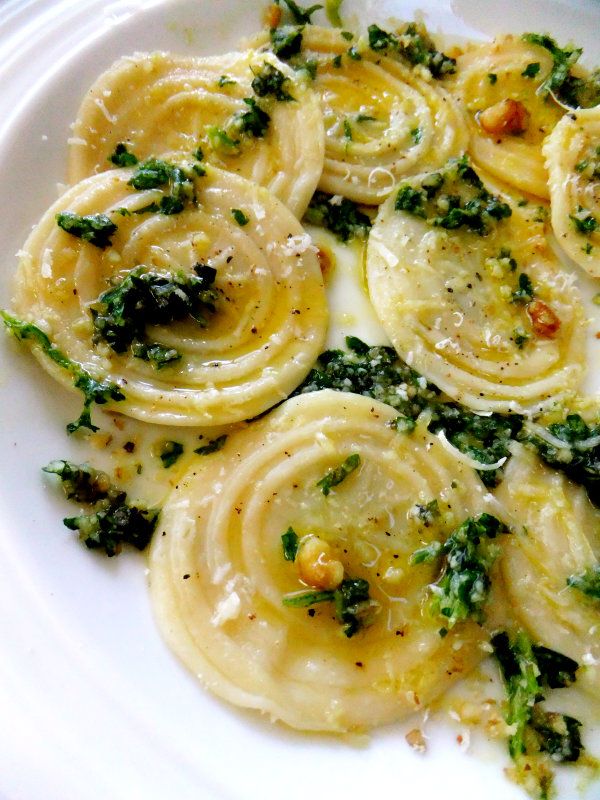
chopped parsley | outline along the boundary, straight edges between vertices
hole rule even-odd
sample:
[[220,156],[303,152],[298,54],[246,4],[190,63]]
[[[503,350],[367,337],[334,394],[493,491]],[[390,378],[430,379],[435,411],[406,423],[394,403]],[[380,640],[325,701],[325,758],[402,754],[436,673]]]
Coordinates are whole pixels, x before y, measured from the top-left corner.
[[184,445],[180,442],[171,440],[167,440],[162,444],[159,455],[161,461],[164,468],[169,468],[174,465],[184,452]]
[[74,386],[84,394],[84,404],[82,412],[77,420],[67,425],[67,432],[71,434],[82,428],[86,428],[96,432],[99,428],[91,423],[91,408],[93,404],[101,405],[111,401],[119,401],[127,399],[119,387],[109,380],[99,380],[95,378],[79,364],[68,358],[49,338],[41,329],[34,325],[20,320],[4,311],[0,311],[0,315],[10,333],[20,340],[33,340],[50,359],[59,366],[69,372],[73,379]]
[[238,225],[242,227],[248,224],[249,220],[245,213],[241,210],[236,208],[232,208],[231,211],[232,216]]
[[211,440],[205,445],[199,447],[194,450],[194,453],[201,455],[209,455],[218,451],[222,449],[228,437],[226,434],[224,434],[212,440]]
[[251,84],[253,90],[258,97],[265,97],[270,95],[279,101],[294,101],[293,96],[283,87],[291,81],[283,72],[267,62],[265,62],[259,72],[255,74]]
[[111,237],[118,231],[117,225],[105,214],[80,215],[76,213],[68,211],[57,213],[55,218],[59,227],[66,232],[101,249],[109,247],[112,243]]
[[439,79],[456,71],[456,60],[439,51],[435,47],[424,26],[410,23],[397,35],[386,31],[375,25],[369,25],[368,30],[369,47],[375,52],[390,56],[396,56],[412,66],[422,65],[428,68],[434,78]]
[[171,348],[165,348],[157,343],[145,344],[145,330],[147,325],[165,325],[190,317],[203,328],[208,324],[206,313],[214,313],[217,294],[212,285],[217,274],[214,268],[199,263],[194,266],[194,274],[152,272],[141,266],[133,270],[115,286],[102,294],[91,308],[96,341],[104,341],[117,353],[123,353],[130,348],[134,356],[151,361],[155,367],[160,368],[180,358],[180,354]]
[[417,127],[410,130],[410,135],[412,139],[414,144],[419,144],[422,140],[422,135],[423,137],[422,130],[418,127]]
[[128,502],[127,494],[113,485],[107,475],[86,465],[77,465],[67,461],[57,460],[44,467],[44,471],[58,475],[61,480],[67,498],[83,504],[95,506],[95,510],[91,513],[63,519],[66,528],[79,531],[80,541],[90,549],[103,549],[108,557],[117,555],[125,542],[142,551],[150,541],[158,519],[158,510],[149,510],[141,505]]
[[352,46],[347,50],[347,54],[349,58],[353,60],[358,61],[362,60],[362,56],[356,46]]
[[520,304],[523,303],[530,303],[535,294],[532,283],[528,275],[524,273],[520,273],[518,279],[518,288],[512,293],[511,302]]
[[288,607],[305,608],[324,602],[333,602],[337,621],[342,625],[344,634],[349,638],[356,634],[361,628],[369,624],[374,604],[369,595],[369,582],[363,579],[345,578],[336,590],[321,591],[309,590],[305,592],[288,595],[283,598],[283,604]]
[[491,85],[495,85],[497,82],[498,78],[497,74],[493,73],[488,73],[487,77],[489,82]]
[[520,631],[511,637],[505,632],[498,633],[491,639],[495,654],[500,666],[508,701],[506,720],[512,731],[508,740],[509,754],[516,764],[518,780],[528,786],[534,781],[540,798],[548,798],[551,791],[553,776],[551,767],[553,763],[577,761],[583,749],[579,730],[581,723],[573,717],[549,711],[541,706],[544,688],[564,688],[574,681],[578,664],[568,657],[544,647],[534,645],[524,631]]
[[229,85],[234,85],[238,82],[229,76],[225,75],[221,75],[217,82],[218,87],[223,87]]
[[284,559],[288,561],[295,561],[299,545],[299,538],[293,528],[289,527],[285,533],[281,537]]
[[239,133],[258,138],[264,137],[270,122],[270,115],[260,107],[254,98],[243,98],[243,102],[247,105],[249,110],[237,112],[233,118],[231,124]]
[[600,600],[600,565],[597,564],[580,574],[575,574],[569,577],[567,581],[567,585],[596,600]]
[[[475,171],[470,165],[467,156],[456,159],[451,159],[443,169],[429,174],[415,183],[405,183],[400,186],[396,196],[395,207],[397,211],[403,211],[423,219],[430,225],[453,231],[462,227],[480,235],[486,235],[496,223],[511,216],[512,212],[509,205],[488,191]],[[442,192],[442,188],[453,191]]]
[[367,237],[372,223],[369,217],[359,209],[359,205],[346,198],[333,197],[318,190],[313,196],[304,217],[305,221],[311,224],[325,227],[331,231],[343,242],[356,238],[363,239]]
[[471,618],[479,622],[483,620],[483,607],[487,599],[490,587],[489,572],[497,554],[497,548],[491,548],[485,540],[494,539],[497,535],[508,532],[508,528],[494,516],[485,513],[476,518],[469,518],[458,527],[444,543],[436,541],[414,552],[409,563],[416,565],[442,559],[441,576],[430,588],[432,596],[431,605],[431,612],[445,618],[444,630],[452,629],[458,622]]
[[233,154],[238,154],[239,150],[240,140],[231,138],[224,129],[216,126],[209,126],[206,131],[209,143],[213,150],[220,153]]
[[331,470],[315,484],[322,490],[323,495],[328,496],[332,488],[340,484],[353,472],[358,468],[361,462],[359,453],[353,453],[345,459],[343,463],[338,467]]
[[138,163],[138,159],[136,155],[128,150],[126,145],[122,142],[117,144],[113,153],[106,159],[118,167],[130,167],[134,166]]

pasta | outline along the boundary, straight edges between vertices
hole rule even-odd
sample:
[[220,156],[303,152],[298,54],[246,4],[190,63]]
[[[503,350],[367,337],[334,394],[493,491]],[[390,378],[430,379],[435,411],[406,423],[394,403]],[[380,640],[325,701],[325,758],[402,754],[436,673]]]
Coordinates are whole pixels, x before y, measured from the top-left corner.
[[[437,619],[421,611],[422,591],[435,576],[432,565],[409,566],[409,557],[422,541],[435,535],[436,527],[425,527],[418,514],[418,504],[438,500],[445,530],[450,530],[468,516],[488,509],[490,497],[473,472],[464,467],[424,430],[408,436],[389,427],[396,414],[390,407],[367,398],[324,391],[289,400],[265,420],[234,435],[219,454],[193,461],[167,502],[150,555],[151,591],[159,626],[171,647],[210,690],[239,705],[256,708],[299,729],[337,731],[369,727],[401,718],[422,707],[482,659],[485,633],[471,622],[440,639]],[[328,604],[309,617],[305,609],[283,606],[282,597],[305,586],[298,578],[297,565],[284,560],[280,535],[291,525],[300,537],[315,533],[334,548],[349,575],[368,579],[375,607],[374,620],[359,636],[346,639]],[[360,455],[360,468],[326,497],[316,483],[351,453]]]
[[565,115],[545,142],[544,151],[550,176],[551,210],[552,227],[561,246],[570,257],[593,277],[600,278],[600,144],[600,111],[595,107],[588,109],[578,109],[576,113]]
[[[505,181],[518,190],[543,198],[548,198],[548,178],[541,149],[543,138],[551,132],[564,113],[558,105],[549,102],[539,88],[550,72],[553,64],[551,54],[540,46],[509,35],[495,39],[492,43],[475,44],[457,59],[457,71],[453,91],[467,112],[470,137],[469,153],[477,164],[492,175]],[[487,131],[483,126],[481,113],[508,99],[522,105],[527,116],[516,130],[492,126]],[[537,64],[537,70],[530,78],[526,73],[529,64]]]
[[[304,212],[321,174],[323,162],[323,124],[317,97],[305,81],[272,54],[248,51],[212,58],[184,58],[165,53],[138,54],[120,60],[98,79],[88,92],[79,110],[70,141],[68,170],[71,184],[110,168],[109,158],[118,144],[126,142],[140,159],[174,153],[188,156],[201,144],[207,158],[217,165],[267,187],[299,217]],[[240,148],[224,145],[218,134],[235,115],[247,111],[243,99],[253,95],[251,84],[266,66],[276,69],[286,78],[285,91],[293,100],[268,104],[273,117],[268,136],[241,144]]]
[[[84,510],[64,522],[86,546],[115,556],[124,544],[149,550],[149,585],[155,617],[167,645],[205,687],[234,705],[254,709],[297,730],[336,733],[360,731],[426,713],[467,675],[487,698],[489,685],[476,668],[492,653],[506,696],[495,730],[506,740],[515,778],[539,800],[550,795],[554,762],[576,762],[583,751],[578,719],[551,709],[555,691],[574,683],[595,697],[599,684],[600,425],[595,401],[580,395],[587,368],[586,327],[577,264],[597,279],[600,226],[600,75],[576,67],[580,51],[541,34],[509,35],[442,53],[420,23],[344,31],[311,24],[315,10],[287,0],[270,8],[269,27],[236,52],[203,59],[158,52],[123,57],[96,80],[81,104],[69,143],[69,188],[46,212],[19,253],[13,311],[0,311],[7,330],[28,343],[53,378],[84,393],[84,411],[67,432],[98,431],[90,416],[92,404],[105,405],[119,431],[160,429],[167,438],[150,448],[148,480],[163,507],[140,504],[98,468],[55,459],[44,468]],[[364,307],[380,321],[369,343],[347,335],[344,349],[326,349],[359,326]],[[574,265],[563,262],[548,233],[548,198],[554,233]],[[139,445],[131,437],[121,448],[129,454]]]
[[[314,86],[321,98],[325,128],[325,162],[318,188],[334,195],[342,195],[360,203],[379,204],[387,197],[399,178],[429,168],[440,167],[449,157],[462,154],[467,143],[462,115],[445,89],[435,86],[409,68],[389,57],[363,48],[356,58],[349,55],[351,43],[336,30],[310,26],[303,30],[302,50],[304,57],[317,63],[317,70]],[[262,36],[251,41],[256,47],[265,41]]]
[[[63,352],[97,376],[106,377],[126,390],[117,410],[142,420],[180,425],[217,425],[244,420],[266,410],[289,394],[306,374],[323,345],[327,321],[324,289],[315,251],[298,222],[268,191],[234,174],[206,167],[207,176],[193,179],[199,202],[174,215],[137,211],[161,200],[162,189],[136,190],[130,185],[133,169],[109,171],[86,179],[65,193],[34,230],[21,253],[15,309],[30,321],[40,324]],[[178,351],[181,359],[160,369],[130,352],[115,353],[103,342],[96,344],[91,311],[103,291],[141,265],[167,276],[182,270],[189,275],[197,262],[209,263],[216,272],[216,310],[205,328],[191,318],[152,329],[160,344]],[[55,215],[66,210],[80,215],[102,212],[119,222],[112,246],[101,249],[58,228]],[[71,384],[69,375],[39,352],[40,360],[58,380]],[[234,208],[246,215],[249,223],[241,227],[231,214]]]
[[[486,411],[533,410],[558,400],[577,387],[583,370],[583,345],[579,332],[582,316],[578,295],[568,274],[561,271],[547,244],[542,223],[535,221],[535,210],[517,207],[508,197],[493,195],[472,169],[459,162],[449,165],[444,172],[425,174],[403,185],[381,208],[368,242],[367,273],[371,300],[386,331],[398,352],[446,393],[471,408]],[[497,217],[473,216],[456,228],[448,206],[448,197],[463,197],[458,213],[469,202],[487,203]],[[556,328],[541,326],[534,304],[539,301],[541,309],[550,309]],[[530,279],[529,295],[520,291]]]

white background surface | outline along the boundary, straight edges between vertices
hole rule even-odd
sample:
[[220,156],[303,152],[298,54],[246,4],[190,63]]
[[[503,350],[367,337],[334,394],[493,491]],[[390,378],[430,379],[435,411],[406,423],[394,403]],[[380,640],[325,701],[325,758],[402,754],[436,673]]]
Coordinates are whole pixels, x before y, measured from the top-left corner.
[[[165,649],[153,624],[145,585],[144,560],[132,552],[108,561],[81,548],[61,523],[67,507],[40,477],[40,467],[55,457],[85,458],[88,451],[64,435],[64,422],[77,416],[80,401],[58,387],[20,347],[3,336],[0,340],[0,794],[1,800],[153,800],[160,798],[215,800],[293,800],[311,797],[356,800],[377,793],[392,797],[455,800],[510,800],[524,795],[501,776],[506,759],[501,748],[481,744],[463,754],[454,742],[458,730],[440,725],[426,727],[431,739],[427,756],[415,756],[403,741],[407,728],[396,727],[375,733],[370,740],[347,742],[325,737],[299,735],[229,707],[205,693]],[[208,55],[233,48],[239,36],[258,27],[263,0],[195,0],[164,2],[15,2],[3,0],[0,13],[0,306],[8,306],[15,255],[33,224],[57,195],[56,184],[64,178],[68,129],[85,88],[118,56],[138,50],[161,49]],[[359,9],[364,20],[382,22],[389,13],[408,20],[420,7],[431,30],[481,37],[497,32],[536,30],[585,47],[588,64],[600,63],[600,2],[502,0],[424,0],[420,3],[397,0],[345,0],[344,9]],[[585,796],[600,798],[599,784]],[[565,789],[561,798],[577,796]]]

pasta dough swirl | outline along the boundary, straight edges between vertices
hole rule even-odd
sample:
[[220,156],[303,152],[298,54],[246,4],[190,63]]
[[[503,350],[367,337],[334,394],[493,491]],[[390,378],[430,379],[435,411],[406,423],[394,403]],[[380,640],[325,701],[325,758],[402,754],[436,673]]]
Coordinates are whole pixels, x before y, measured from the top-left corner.
[[[424,542],[445,536],[468,516],[484,511],[490,498],[474,471],[461,465],[422,426],[410,435],[393,430],[394,409],[369,398],[326,390],[293,398],[261,421],[230,437],[221,452],[194,460],[165,505],[150,556],[150,584],[156,617],[166,641],[195,675],[215,693],[237,705],[258,709],[299,729],[335,731],[369,727],[399,719],[426,705],[482,658],[483,629],[470,620],[460,623],[443,637],[438,633],[442,622],[422,607],[428,584],[436,579],[436,565],[410,566],[408,557]],[[299,578],[298,564],[284,558],[281,535],[291,527],[300,539],[315,536],[334,552],[348,578],[367,580],[375,611],[371,623],[347,639],[330,602],[309,609],[285,606],[282,599],[307,587]],[[360,465],[325,493],[319,481],[352,455]],[[430,525],[421,505],[437,500],[440,519]]]
[[[285,398],[306,375],[323,346],[327,322],[326,300],[315,248],[295,217],[269,191],[233,174],[207,167],[205,177],[195,179],[196,203],[191,202],[179,213],[170,215],[151,210],[164,197],[161,189],[135,190],[130,184],[133,170],[116,170],[93,176],[67,191],[42,219],[22,249],[14,308],[22,317],[41,326],[63,353],[95,375],[109,379],[121,387],[127,398],[115,407],[121,412],[146,421],[183,425],[219,425],[253,417]],[[165,325],[152,326],[150,339],[179,352],[180,360],[159,370],[129,351],[118,353],[96,338],[91,313],[101,294],[142,266],[162,275],[192,274],[199,261],[216,269],[216,308],[204,327],[190,317]],[[55,215],[67,211],[81,215],[104,213],[117,227],[111,246],[102,249],[60,230]],[[70,383],[69,375],[40,354],[39,358],[58,380]],[[242,226],[232,212],[240,212],[247,221]]]

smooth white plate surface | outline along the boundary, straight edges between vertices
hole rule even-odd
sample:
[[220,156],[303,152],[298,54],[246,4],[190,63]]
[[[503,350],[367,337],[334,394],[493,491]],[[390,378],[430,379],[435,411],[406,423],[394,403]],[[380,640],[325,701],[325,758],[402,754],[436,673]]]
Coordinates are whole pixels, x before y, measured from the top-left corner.
[[[63,423],[77,415],[79,401],[58,387],[18,345],[1,335],[0,354],[0,797],[6,800],[157,800],[161,798],[222,800],[297,800],[312,797],[358,800],[379,791],[391,796],[470,800],[484,795],[487,800],[522,799],[523,793],[504,779],[501,767],[508,765],[501,747],[479,743],[469,752],[460,751],[455,741],[459,728],[427,724],[428,755],[416,756],[404,742],[405,726],[384,730],[363,741],[299,735],[222,704],[203,691],[164,647],[154,626],[145,585],[144,560],[132,552],[108,561],[81,548],[60,522],[68,507],[40,475],[40,467],[55,457],[88,458],[88,449],[65,436]],[[64,178],[68,129],[85,88],[118,56],[138,50],[162,49],[206,55],[232,49],[240,36],[258,28],[264,0],[124,0],[120,2],[4,0],[0,9],[0,307],[9,305],[14,256],[34,223],[57,194],[56,184]],[[522,0],[346,0],[343,9],[382,24],[389,15],[410,20],[420,8],[430,29],[481,39],[496,32],[541,31],[584,47],[587,64],[600,63],[600,4],[595,0],[526,2]],[[600,797],[598,784],[585,795]],[[571,789],[560,793],[571,800]]]

